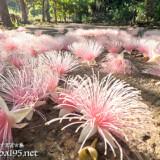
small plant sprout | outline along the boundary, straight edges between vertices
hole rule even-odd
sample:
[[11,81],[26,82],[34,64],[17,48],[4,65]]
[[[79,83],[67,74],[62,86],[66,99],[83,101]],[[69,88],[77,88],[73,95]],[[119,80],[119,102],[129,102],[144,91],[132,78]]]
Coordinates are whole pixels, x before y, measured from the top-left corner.
[[[27,107],[22,109],[14,110],[9,110],[6,104],[2,98],[0,96],[0,145],[0,151],[4,151],[8,150],[13,147],[5,147],[5,144],[8,143],[12,143],[12,137],[11,128],[22,128],[26,126],[28,124],[26,123],[20,123],[27,115],[32,109],[32,108]],[[4,158],[2,157],[1,157],[2,159]]]
[[69,45],[69,50],[74,54],[82,59],[82,61],[89,63],[87,64],[92,64],[92,63],[96,57],[98,57],[104,50],[104,48],[96,42],[92,40],[90,40],[84,39],[84,40],[80,42],[77,42],[73,43],[70,47]]
[[[82,144],[79,151],[81,151],[86,141],[93,135],[98,132],[104,141],[105,150],[104,154],[107,155],[108,146],[110,147],[115,157],[116,157],[116,153],[115,149],[118,148],[120,152],[120,160],[124,159],[123,158],[123,150],[117,139],[118,138],[122,139],[125,142],[129,141],[130,134],[128,131],[136,132],[138,128],[145,127],[145,122],[151,120],[150,116],[150,112],[148,110],[148,106],[141,102],[142,99],[140,95],[140,92],[127,84],[119,80],[110,75],[106,76],[100,82],[99,78],[99,74],[97,77],[94,73],[91,79],[89,76],[82,77],[78,75],[76,78],[72,78],[68,79],[66,85],[72,90],[74,90],[74,95],[67,94],[63,91],[60,95],[64,95],[64,100],[69,101],[73,104],[72,106],[76,112],[66,114],[62,117],[53,119],[47,122],[46,126],[55,121],[70,120],[68,121],[75,120],[61,129],[63,130],[70,126],[75,125],[79,125],[75,132],[77,133],[83,127],[78,142]],[[129,133],[129,135],[126,134]]]
[[62,76],[62,75],[70,72],[75,70],[80,66],[79,63],[78,59],[73,55],[70,53],[66,51],[64,52],[58,51],[60,52],[54,51],[50,51],[52,52],[48,52],[44,54],[42,54],[39,56],[39,60],[42,65],[47,65],[53,72],[57,72],[58,73]]
[[124,58],[124,53],[122,53],[118,55],[109,54],[103,59],[101,60],[99,68],[100,70],[100,72],[107,73],[125,74],[131,74],[139,70],[137,70],[137,69],[129,60],[125,59]]

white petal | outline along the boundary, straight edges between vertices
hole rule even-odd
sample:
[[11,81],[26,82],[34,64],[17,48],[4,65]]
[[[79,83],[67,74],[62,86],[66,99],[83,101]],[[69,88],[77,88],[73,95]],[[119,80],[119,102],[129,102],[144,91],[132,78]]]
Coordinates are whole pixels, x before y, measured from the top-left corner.
[[60,117],[62,117],[67,114],[72,112],[74,110],[68,109],[60,109],[59,116]]
[[50,92],[50,95],[53,97],[57,96],[57,91],[55,91],[56,89],[54,91]]
[[10,112],[9,111],[8,107],[5,102],[0,95],[0,108],[6,113]]
[[52,107],[55,109],[61,109],[63,107],[61,105],[57,105],[57,106]]
[[55,91],[53,91],[50,93],[51,99],[56,100],[58,99],[58,93]]
[[14,128],[19,128],[19,129],[23,128],[28,125],[28,123],[24,123],[16,124],[16,123],[11,127]]
[[14,117],[16,123],[20,123],[32,110],[32,108],[31,107],[28,107],[20,109],[12,111],[11,111]]
[[38,101],[35,105],[35,107],[38,107],[42,105],[46,104],[46,101]]
[[82,143],[85,139],[87,135],[88,135],[91,130],[93,131],[91,133],[89,137],[88,138],[88,139],[92,136],[97,132],[97,127],[96,127],[92,130],[91,125],[89,124],[87,124],[82,130],[79,138],[78,143]]
[[26,117],[26,119],[30,121],[32,119],[34,111],[33,113],[33,111],[32,109]]
[[117,146],[114,141],[112,137],[108,134],[104,132],[104,134],[107,139],[110,143],[113,148],[117,148]]

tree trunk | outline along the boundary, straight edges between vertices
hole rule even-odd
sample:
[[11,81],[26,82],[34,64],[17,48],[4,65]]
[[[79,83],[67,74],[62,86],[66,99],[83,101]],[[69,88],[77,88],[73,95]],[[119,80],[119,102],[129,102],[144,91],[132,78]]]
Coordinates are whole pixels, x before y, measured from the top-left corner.
[[69,22],[71,22],[71,14],[69,12]]
[[56,4],[57,2],[58,1],[54,0],[53,5],[54,12],[55,22],[57,25],[57,9]]
[[80,13],[79,18],[80,23],[82,23],[82,15]]
[[66,23],[67,22],[66,17],[65,11],[63,14],[64,18],[64,22]]
[[22,18],[24,23],[28,23],[28,18],[27,14],[24,0],[20,0],[21,11],[22,13]]
[[47,0],[46,10],[47,22],[50,22],[50,18],[49,9],[49,0]]
[[45,0],[42,0],[42,21],[45,22],[45,17],[44,8]]
[[10,17],[7,4],[6,1],[7,0],[0,0],[0,13],[2,21],[4,26],[11,27],[13,27],[13,25],[10,19]]
[[145,3],[146,7],[145,6],[146,15],[147,19],[153,18],[154,16],[154,0],[146,0],[146,5]]
[[59,21],[62,22],[61,20],[61,16],[59,16]]

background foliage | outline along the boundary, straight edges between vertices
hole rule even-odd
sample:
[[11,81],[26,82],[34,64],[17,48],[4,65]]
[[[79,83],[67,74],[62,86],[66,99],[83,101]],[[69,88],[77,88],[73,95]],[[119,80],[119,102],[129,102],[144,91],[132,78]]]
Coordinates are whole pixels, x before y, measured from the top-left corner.
[[[160,0],[154,0],[154,7],[153,11],[155,16],[151,18],[147,18],[145,13],[146,9],[146,0],[49,0],[49,12],[51,19],[52,23],[54,21],[55,17],[54,11],[55,11],[53,6],[56,4],[56,14],[58,22],[69,22],[90,23],[102,23],[112,25],[117,25],[130,24],[132,20],[133,16],[133,12],[136,7],[137,10],[137,14],[136,21],[142,23],[142,22],[146,22],[148,21],[153,23],[159,21],[160,21]],[[42,0],[25,0],[25,3],[29,19],[29,21],[42,20]],[[17,15],[20,16],[20,12],[21,12],[19,4],[19,0],[8,0],[8,2],[9,12]],[[44,0],[44,7],[46,7],[46,0]],[[44,11],[44,16],[46,16],[46,14]]]

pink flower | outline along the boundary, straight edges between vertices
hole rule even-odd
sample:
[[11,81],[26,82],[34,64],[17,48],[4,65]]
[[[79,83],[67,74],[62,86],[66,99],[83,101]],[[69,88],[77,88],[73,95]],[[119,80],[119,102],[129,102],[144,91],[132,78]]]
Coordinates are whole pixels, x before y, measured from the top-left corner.
[[64,33],[65,30],[62,28],[60,29],[59,30],[60,33]]
[[123,30],[119,30],[118,35],[124,37],[122,38],[127,38],[131,37],[130,33],[129,35],[128,32]]
[[54,50],[58,51],[62,49],[63,45],[63,41],[62,37],[54,37],[46,35],[41,35],[39,38],[39,39],[35,45],[37,49],[38,50],[42,53],[48,52]]
[[7,65],[3,62],[0,62],[0,74],[3,74],[5,70],[6,66]]
[[160,30],[155,29],[153,30],[149,30],[144,32],[143,35],[145,37],[150,37],[155,35],[156,36],[160,36]]
[[108,39],[108,41],[107,41],[105,46],[109,53],[118,53],[122,51],[122,40],[120,36],[109,36]]
[[138,27],[138,28],[133,29],[135,28],[133,28],[128,30],[128,33],[135,37],[135,36],[139,35],[138,34],[142,29]]
[[148,56],[147,45],[146,46],[147,42],[146,44],[146,39],[140,39],[138,47],[138,50],[142,53],[143,53],[144,56]]
[[108,37],[106,36],[103,36],[96,38],[97,43],[102,46],[105,47],[106,47],[107,42],[106,44],[107,40],[108,42]]
[[87,40],[85,39],[80,42],[74,42],[70,47],[69,45],[69,50],[74,54],[79,57],[83,60],[87,62],[88,60],[88,62],[93,60],[101,54],[104,50],[104,48],[102,46],[98,45],[98,43],[92,40]]
[[85,37],[87,35],[86,31],[87,32],[86,30],[79,28],[81,29],[72,30],[68,30],[70,31],[66,34],[68,35],[81,37]]
[[[5,144],[8,143],[10,145],[12,142],[13,141],[12,138],[11,128],[22,128],[26,126],[28,124],[26,123],[20,123],[27,115],[31,110],[31,108],[25,108],[17,110],[9,110],[6,104],[2,98],[0,96],[0,145],[0,151],[6,151],[11,149],[13,147],[9,146],[10,147],[5,147]],[[7,157],[3,157],[2,155],[1,159],[5,159]]]
[[[12,141],[11,126],[9,118],[5,112],[0,109],[0,144],[3,145],[1,144],[5,145],[7,143],[11,143]],[[6,150],[5,147],[6,146],[2,146],[1,148],[0,146],[0,151],[5,150]]]
[[[63,95],[59,93],[60,91],[63,92],[60,88],[58,88],[53,92],[51,94],[51,99],[56,103],[60,105],[56,106],[57,109],[60,109],[59,116],[59,117],[63,117],[65,115],[74,111],[73,103],[67,100],[63,100],[68,96]],[[72,94],[68,92],[70,91],[65,90],[64,93],[68,95],[68,94],[70,95]]]
[[141,39],[138,46],[138,50],[142,53],[144,53],[142,54],[146,57],[153,58],[155,55],[156,54],[155,51],[157,51],[157,48],[159,44],[159,42],[151,39]]
[[34,30],[34,35],[38,37],[42,35],[42,31],[40,30],[36,30],[35,32]]
[[0,40],[7,38],[6,37],[5,32],[3,32],[0,28]]
[[103,59],[102,60],[100,63],[100,71],[105,73],[109,73],[124,74],[131,74],[135,72],[136,71],[137,71],[136,67],[128,60],[127,60],[123,58],[124,56],[122,52],[120,55],[117,55],[109,54]]
[[27,106],[34,107],[36,103],[47,96],[47,95],[46,91],[47,87],[43,81],[44,80],[44,76],[29,69],[25,69],[25,68],[21,70],[17,69],[11,70],[6,70],[6,74],[0,77],[2,85],[1,90],[2,91],[1,95],[4,99],[6,102],[14,104],[16,108],[29,107]]
[[24,56],[24,55],[16,53],[11,54],[8,58],[8,62],[14,66],[15,67],[20,69],[20,68],[26,64],[26,58],[28,58]]
[[81,29],[77,29],[73,31],[74,30],[70,30],[67,34],[68,35],[72,35],[80,37],[87,37],[91,36],[91,37],[95,36],[93,37],[98,37],[106,35],[116,35],[118,34],[118,30],[114,29],[90,29],[86,30],[79,28]]
[[38,55],[38,51],[37,44],[39,39],[40,38],[33,35],[22,32],[21,34],[21,31],[18,35],[13,38],[14,41],[17,45],[18,43],[18,51],[21,53],[25,54],[27,56],[36,56]]
[[59,79],[58,73],[57,75],[56,73],[49,76],[51,77],[48,78],[51,78],[46,81],[47,82],[46,86],[47,84],[47,90],[45,90],[49,93],[56,89],[58,85]]
[[123,46],[127,52],[131,52],[133,49],[137,49],[137,46],[138,42],[137,41],[139,40],[132,37],[129,37],[125,39],[123,43]]
[[34,47],[30,46],[26,46],[25,54],[28,55],[26,54],[31,55],[33,56],[36,57],[38,56],[38,52]]
[[62,37],[63,41],[62,47],[63,45],[63,50],[68,50],[68,46],[73,44],[74,42],[78,42],[79,40],[79,39],[73,36],[67,35],[66,35]]
[[56,90],[54,90],[50,95],[50,97],[55,103],[60,104],[54,108],[59,109],[60,109],[59,116],[59,117],[63,117],[65,115],[69,113],[73,113],[71,112],[76,111],[74,104],[74,100],[73,102],[69,99],[68,101],[67,99],[68,97],[72,97],[72,96],[78,100],[81,97],[77,94],[79,93],[77,92],[72,91],[68,88],[65,89],[57,87]]
[[107,29],[106,31],[106,35],[109,36],[117,36],[119,32],[119,29]]
[[[55,72],[54,72],[47,66],[43,65],[41,66],[37,66],[34,70],[37,74],[42,75],[43,75],[42,85],[43,87],[43,85],[46,86],[46,93],[50,93],[54,91],[57,87],[59,82],[59,73]],[[34,66],[34,65],[30,67],[32,68],[33,66],[33,69],[36,65]]]
[[28,30],[24,27],[18,27],[17,31],[22,32],[26,32]]
[[133,27],[130,27],[126,30],[131,31],[135,30],[134,29]]
[[11,38],[7,38],[9,39],[5,39],[3,42],[2,47],[4,51],[8,53],[14,51],[18,49],[18,44],[14,43],[16,42]]
[[[129,131],[133,131],[141,126],[145,126],[145,121],[149,121],[150,112],[148,111],[148,107],[143,103],[141,101],[141,97],[139,96],[140,92],[124,83],[119,80],[115,80],[115,78],[110,75],[106,76],[100,81],[98,76],[93,74],[92,78],[86,76],[83,78],[79,76],[69,79],[66,84],[71,89],[78,93],[79,98],[76,98],[77,94],[73,95],[66,94],[63,92],[60,94],[64,95],[64,100],[70,101],[73,105],[76,112],[66,114],[62,117],[53,119],[47,122],[46,125],[48,125],[53,122],[60,120],[60,121],[67,119],[71,121],[72,119],[76,120],[62,128],[62,130],[72,125],[79,124],[78,128],[76,130],[77,133],[83,127],[79,138],[79,142],[82,143],[80,150],[82,149],[87,139],[88,139],[96,133],[98,132],[104,141],[105,147],[105,156],[107,153],[107,145],[109,145],[115,157],[116,156],[115,149],[118,147],[120,151],[120,159],[123,160],[123,149],[115,138],[118,137],[127,143],[128,139],[127,133],[130,135]],[[134,119],[138,119],[138,121],[134,121]]]
[[38,54],[36,48],[36,46],[38,39],[36,36],[29,34],[28,34],[24,32],[19,32],[21,33],[18,33],[14,35],[10,35],[6,38],[0,42],[0,46],[1,52],[8,54],[17,53],[17,52],[20,53],[18,52],[28,55],[34,55],[34,56]]
[[79,63],[77,58],[73,55],[66,51],[64,52],[59,51],[61,52],[51,51],[53,52],[48,52],[44,54],[41,54],[39,57],[40,62],[42,65],[46,65],[54,72],[56,72],[60,74],[61,75],[66,74],[64,73],[68,73],[72,71],[73,71],[79,67]]

